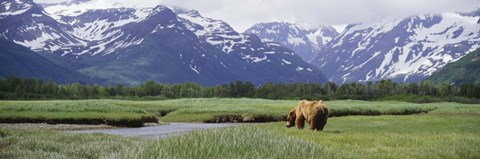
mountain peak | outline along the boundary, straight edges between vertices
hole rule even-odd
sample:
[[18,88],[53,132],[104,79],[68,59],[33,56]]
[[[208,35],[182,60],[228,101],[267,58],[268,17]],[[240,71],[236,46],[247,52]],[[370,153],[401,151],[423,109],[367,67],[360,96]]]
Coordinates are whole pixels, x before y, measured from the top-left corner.
[[146,17],[150,17],[156,15],[161,15],[163,17],[176,17],[176,15],[172,9],[164,5],[157,5],[157,6],[153,8],[150,12],[150,14]]
[[245,31],[245,33],[254,34],[260,37],[262,41],[271,42],[276,42],[281,44],[291,49],[304,59],[306,61],[311,61],[321,49],[325,44],[338,35],[338,32],[330,26],[321,26],[317,29],[312,29],[308,25],[285,22],[270,22],[268,23],[258,23],[253,26]]
[[315,30],[311,28],[308,24],[300,24],[288,22],[260,22],[262,23],[257,23],[252,26],[251,28],[262,28],[279,29],[287,29],[285,28],[297,29],[306,31]]
[[192,17],[202,17],[200,13],[196,10],[183,8],[181,7],[174,7],[173,9],[175,13],[180,14],[185,14]]
[[170,11],[172,10],[168,7],[164,5],[159,5],[155,6],[152,10],[152,12],[162,12],[166,10]]
[[9,25],[3,25],[0,28],[0,32],[1,36],[18,44],[26,46],[35,51],[45,51],[54,52],[61,48],[58,46],[68,47],[82,45],[79,40],[67,33],[71,28],[60,23],[51,18],[43,9],[41,6],[30,0],[7,0],[0,3],[6,11],[0,13],[0,23]]
[[25,13],[33,8],[38,7],[36,8],[40,7],[31,0],[4,0],[4,1],[0,3],[0,19],[2,19],[7,16],[12,16],[21,14]]

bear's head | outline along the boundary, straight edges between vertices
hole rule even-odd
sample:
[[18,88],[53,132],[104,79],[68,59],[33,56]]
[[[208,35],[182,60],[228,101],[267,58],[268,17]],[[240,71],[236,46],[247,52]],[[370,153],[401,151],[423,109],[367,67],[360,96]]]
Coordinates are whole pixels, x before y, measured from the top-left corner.
[[286,126],[288,128],[295,126],[296,114],[296,109],[292,109],[289,113],[287,117],[287,121]]

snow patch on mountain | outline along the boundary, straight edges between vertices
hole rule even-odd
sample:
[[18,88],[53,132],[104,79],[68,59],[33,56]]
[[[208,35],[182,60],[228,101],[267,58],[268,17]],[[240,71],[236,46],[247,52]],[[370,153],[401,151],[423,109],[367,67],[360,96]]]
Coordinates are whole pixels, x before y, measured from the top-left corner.
[[281,60],[284,62],[284,63],[289,65],[292,64],[292,63],[284,59]]
[[0,27],[0,35],[4,38],[16,43],[27,47],[35,51],[39,51],[54,52],[65,49],[67,51],[74,47],[86,44],[85,42],[69,34],[70,29],[69,26],[60,24],[53,19],[49,17],[42,7],[28,0],[5,0],[0,3],[0,23],[5,24]]
[[297,66],[296,70],[299,71],[305,70],[304,69],[304,68],[299,66]]
[[244,46],[248,41],[245,36],[237,32],[231,27],[226,23],[222,21],[209,18],[203,17],[198,13],[198,11],[179,8],[174,8],[174,10],[177,14],[180,19],[187,27],[191,31],[195,33],[199,38],[203,38],[209,43],[219,48],[228,54],[241,45]]
[[4,6],[4,9],[6,10],[0,10],[0,19],[1,19],[6,16],[10,16],[17,15],[24,13],[33,7],[32,6],[32,5],[28,3],[18,0],[13,1],[15,2],[8,1],[4,1],[0,3],[0,5]]
[[295,46],[298,46],[302,44],[306,44],[306,42],[301,38],[289,36],[287,40],[288,43]]
[[66,1],[58,3],[52,3],[44,5],[45,10],[56,20],[60,20],[62,16],[77,16],[91,10],[103,9],[118,8],[124,8],[125,6],[121,1],[111,0],[107,1],[99,0],[91,0],[77,1],[73,0],[75,1]]

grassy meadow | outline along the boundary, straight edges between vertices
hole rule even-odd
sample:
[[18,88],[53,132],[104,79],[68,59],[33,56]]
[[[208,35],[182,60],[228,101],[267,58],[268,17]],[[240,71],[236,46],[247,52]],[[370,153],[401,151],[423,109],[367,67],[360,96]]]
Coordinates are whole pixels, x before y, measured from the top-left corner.
[[[286,128],[283,121],[260,124],[249,124],[242,126],[195,131],[181,136],[155,140],[148,140],[101,134],[75,134],[58,131],[37,129],[19,130],[9,130],[0,128],[0,158],[383,158],[480,158],[480,105],[473,105],[453,103],[440,103],[418,104],[390,101],[374,102],[344,100],[326,102],[334,117],[330,118],[323,132],[317,132],[306,129]],[[58,114],[69,112],[87,115],[94,112],[107,114],[128,113],[139,116],[152,115],[163,121],[200,122],[215,120],[220,116],[238,116],[249,119],[269,116],[273,118],[283,117],[299,101],[281,100],[245,99],[185,99],[158,101],[130,101],[108,100],[68,101],[8,101],[0,102],[0,115],[3,120],[7,114],[19,113],[32,118],[26,112],[38,112]]]
[[0,123],[40,123],[44,122],[48,123],[57,124],[61,123],[66,124],[102,124],[137,127],[142,126],[144,122],[157,122],[158,120],[155,115],[140,108],[120,106],[111,103],[111,101],[101,100],[65,101],[0,101]]
[[[288,112],[297,105],[298,101],[292,100],[277,100],[255,99],[242,98],[238,99],[224,98],[190,98],[186,99],[181,99],[157,101],[104,100],[73,100],[31,101],[0,101],[0,123],[30,122],[35,123],[41,122],[54,123],[97,124],[105,124],[123,126],[141,126],[146,122],[155,122],[159,119],[168,122],[253,122],[280,121],[284,120]],[[417,104],[404,102],[390,101],[380,101],[376,102],[347,100],[327,101],[331,116],[370,115],[401,115],[425,113],[436,110],[442,110],[445,108],[454,108],[458,107],[465,108],[476,107],[479,105],[473,105],[453,103],[439,103]]]

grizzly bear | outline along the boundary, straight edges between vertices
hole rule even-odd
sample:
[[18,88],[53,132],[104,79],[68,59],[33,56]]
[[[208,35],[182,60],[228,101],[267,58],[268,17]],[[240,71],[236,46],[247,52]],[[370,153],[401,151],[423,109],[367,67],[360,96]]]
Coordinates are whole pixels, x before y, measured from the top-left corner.
[[296,125],[299,129],[303,129],[306,120],[309,124],[311,130],[322,131],[327,122],[329,114],[328,109],[324,102],[320,100],[321,101],[309,101],[303,100],[299,102],[299,103],[295,108],[290,111],[287,117],[287,122],[286,127],[290,128]]

